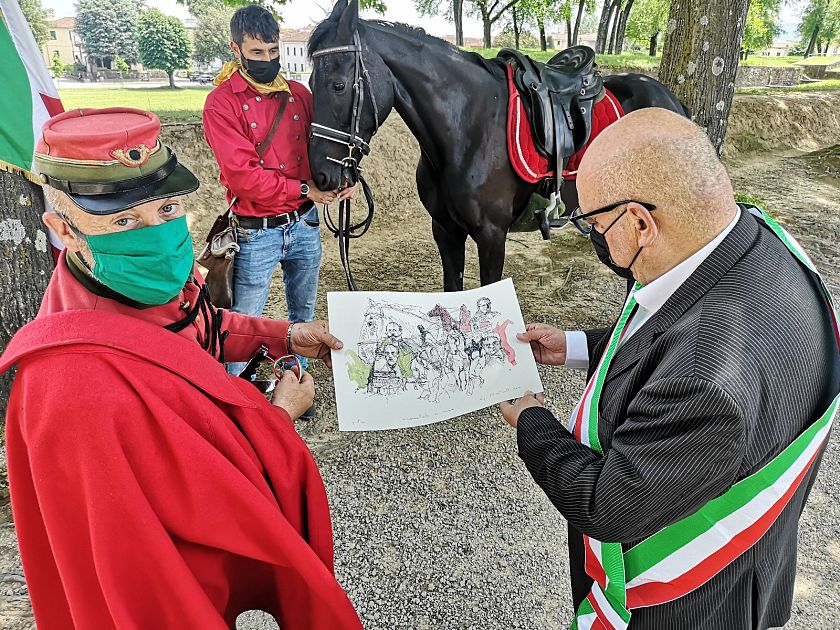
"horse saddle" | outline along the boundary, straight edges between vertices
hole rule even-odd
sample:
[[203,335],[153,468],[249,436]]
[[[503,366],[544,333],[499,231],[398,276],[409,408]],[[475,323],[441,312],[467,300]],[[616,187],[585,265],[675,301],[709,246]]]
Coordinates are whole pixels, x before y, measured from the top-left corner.
[[584,46],[574,46],[560,52],[544,64],[536,61],[514,49],[503,48],[497,55],[500,60],[511,65],[514,71],[514,82],[521,96],[531,126],[536,150],[550,161],[550,167],[558,171],[557,180],[561,179],[559,173],[568,159],[586,145],[590,136],[592,125],[592,110],[603,91],[603,84],[595,62],[595,53],[591,48]]

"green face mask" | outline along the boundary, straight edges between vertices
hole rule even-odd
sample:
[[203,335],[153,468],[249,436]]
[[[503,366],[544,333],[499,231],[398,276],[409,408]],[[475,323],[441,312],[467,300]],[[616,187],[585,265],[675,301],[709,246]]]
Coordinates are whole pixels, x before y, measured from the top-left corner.
[[179,294],[184,287],[193,269],[193,242],[187,226],[186,217],[180,217],[159,225],[107,234],[85,236],[95,263],[91,272],[95,278],[109,288],[137,302],[147,305],[161,305],[167,303]]

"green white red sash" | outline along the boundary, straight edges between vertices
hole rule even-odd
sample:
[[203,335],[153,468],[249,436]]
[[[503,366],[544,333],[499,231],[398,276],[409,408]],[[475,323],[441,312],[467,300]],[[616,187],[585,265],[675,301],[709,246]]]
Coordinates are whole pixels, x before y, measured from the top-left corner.
[[[775,521],[798,488],[822,449],[840,405],[840,393],[820,418],[810,426],[779,455],[755,473],[735,484],[724,494],[708,502],[696,512],[666,527],[624,553],[620,543],[604,543],[584,535],[585,570],[594,581],[592,589],[577,611],[571,630],[626,629],[629,623],[632,609],[661,604],[674,600],[701,586],[757,542]],[[634,296],[638,283],[628,298],[598,366],[572,414],[569,429],[577,440],[599,453],[604,453],[598,439],[598,405],[605,378],[636,303]],[[798,242],[769,216],[752,208],[747,208],[773,231],[803,265],[819,279],[830,308],[836,340],[840,347],[840,330],[832,297],[813,264]]]

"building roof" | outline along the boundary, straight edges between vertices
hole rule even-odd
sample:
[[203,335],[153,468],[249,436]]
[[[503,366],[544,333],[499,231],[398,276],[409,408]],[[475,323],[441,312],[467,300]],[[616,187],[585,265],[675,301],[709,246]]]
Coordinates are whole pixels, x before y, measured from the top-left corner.
[[315,27],[306,27],[299,29],[280,29],[280,40],[286,43],[307,43]]
[[63,28],[73,30],[76,28],[76,21],[75,17],[69,16],[71,17],[64,17],[54,20],[48,22],[50,28]]

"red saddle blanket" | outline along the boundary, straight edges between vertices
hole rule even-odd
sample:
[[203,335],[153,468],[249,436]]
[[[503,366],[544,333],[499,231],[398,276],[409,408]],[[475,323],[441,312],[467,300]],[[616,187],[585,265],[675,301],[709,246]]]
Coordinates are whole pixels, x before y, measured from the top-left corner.
[[[548,160],[539,153],[535,146],[531,129],[522,100],[513,80],[513,69],[508,64],[507,68],[509,92],[507,134],[509,158],[514,169],[519,177],[533,184],[554,175],[553,171],[549,171]],[[605,96],[595,105],[592,118],[592,128],[589,141],[582,149],[570,158],[563,173],[563,180],[575,180],[578,166],[589,145],[604,129],[624,115],[621,105],[616,97],[605,87]]]

